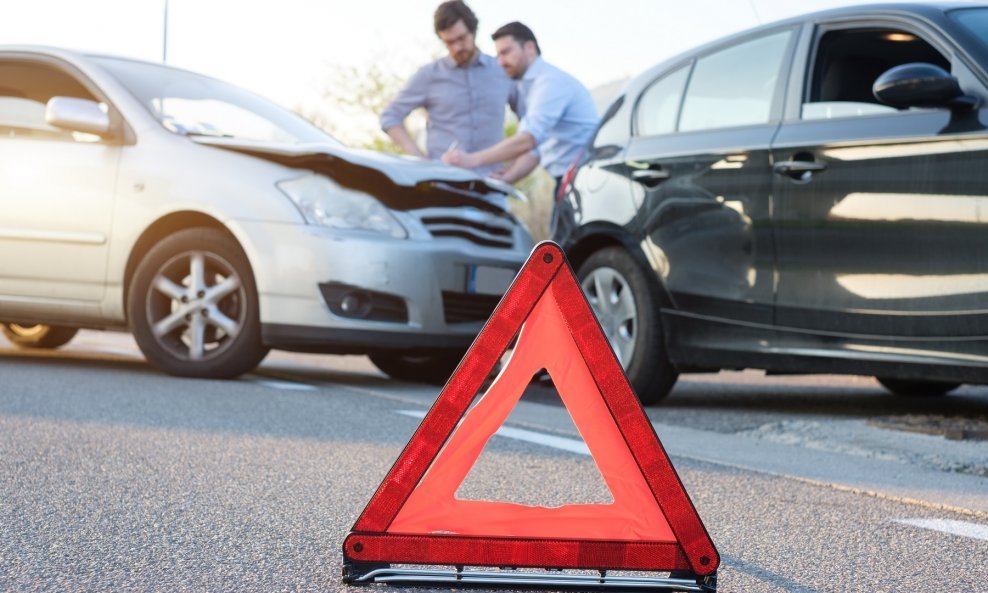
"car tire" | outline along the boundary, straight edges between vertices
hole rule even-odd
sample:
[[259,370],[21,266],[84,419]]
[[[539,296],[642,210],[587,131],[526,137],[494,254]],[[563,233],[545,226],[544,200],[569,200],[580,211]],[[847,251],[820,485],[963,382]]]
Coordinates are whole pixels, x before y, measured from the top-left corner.
[[405,381],[438,385],[443,385],[448,381],[464,355],[464,351],[437,351],[422,353],[390,352],[380,352],[369,355],[370,360],[380,370],[392,378]]
[[889,391],[897,395],[913,397],[935,397],[942,396],[959,387],[962,383],[924,380],[907,380],[891,378],[876,377],[877,381]]
[[608,247],[593,253],[579,268],[578,279],[619,362],[643,405],[655,405],[670,392],[679,375],[668,359],[659,311],[658,287],[622,247]]
[[135,340],[148,360],[157,367],[171,375],[205,378],[234,378],[255,368],[268,352],[261,340],[257,291],[249,263],[239,244],[228,234],[213,228],[194,228],[181,231],[165,238],[148,251],[137,267],[128,297],[128,315]]
[[29,349],[56,349],[68,343],[79,332],[78,328],[40,324],[29,325],[13,323],[0,323],[0,330],[11,343],[20,348]]

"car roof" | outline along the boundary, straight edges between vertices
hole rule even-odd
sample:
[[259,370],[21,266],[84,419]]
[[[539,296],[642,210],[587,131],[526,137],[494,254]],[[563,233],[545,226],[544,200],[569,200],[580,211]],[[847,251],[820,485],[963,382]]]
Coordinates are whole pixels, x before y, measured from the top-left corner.
[[146,60],[115,54],[75,49],[56,46],[33,44],[0,44],[0,53],[40,54],[63,59],[73,63],[85,62],[92,59],[111,59],[167,68],[209,78],[209,76],[198,72],[177,67],[169,64]]
[[72,62],[77,62],[87,54],[83,52],[67,48],[46,45],[34,44],[0,44],[0,52],[7,53],[36,54],[42,54],[65,59]]
[[672,67],[678,62],[684,61],[693,56],[704,53],[708,50],[729,43],[733,40],[755,35],[760,31],[766,31],[791,25],[796,26],[804,23],[843,17],[851,17],[871,15],[890,15],[894,14],[918,16],[926,20],[942,20],[946,12],[959,8],[988,7],[988,3],[980,2],[966,2],[954,0],[946,2],[914,2],[876,3],[845,6],[810,12],[766,23],[714,39],[679,53],[654,65],[632,77],[618,95],[623,95],[629,92],[636,93],[656,76]]

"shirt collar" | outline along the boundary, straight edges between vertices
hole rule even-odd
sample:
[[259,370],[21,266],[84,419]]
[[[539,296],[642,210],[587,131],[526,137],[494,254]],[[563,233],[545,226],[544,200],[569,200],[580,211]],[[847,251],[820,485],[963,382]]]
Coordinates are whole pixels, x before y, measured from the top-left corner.
[[[468,68],[478,66],[487,66],[492,58],[483,53],[478,49],[474,57],[473,61],[464,66],[464,68]],[[452,57],[447,54],[440,60],[449,68],[457,68],[459,67],[453,59]]]
[[526,69],[525,73],[521,79],[528,81],[532,80],[540,74],[541,74],[545,67],[545,63],[540,56]]

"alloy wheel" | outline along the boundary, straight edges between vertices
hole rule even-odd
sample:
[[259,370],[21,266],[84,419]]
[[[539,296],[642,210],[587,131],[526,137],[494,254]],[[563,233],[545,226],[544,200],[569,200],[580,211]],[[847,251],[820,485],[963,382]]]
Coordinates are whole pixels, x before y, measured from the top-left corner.
[[629,366],[634,355],[638,321],[637,310],[633,294],[628,282],[617,270],[607,267],[593,269],[583,280],[581,285],[602,328],[617,358],[626,370]]
[[197,250],[180,253],[167,261],[156,273],[146,296],[146,315],[152,334],[161,346],[176,358],[192,361],[206,360],[221,355],[241,332],[246,322],[246,288],[231,263],[214,253]]
[[43,324],[26,325],[11,323],[6,325],[10,332],[19,337],[27,339],[33,339],[42,336],[47,330],[48,326]]

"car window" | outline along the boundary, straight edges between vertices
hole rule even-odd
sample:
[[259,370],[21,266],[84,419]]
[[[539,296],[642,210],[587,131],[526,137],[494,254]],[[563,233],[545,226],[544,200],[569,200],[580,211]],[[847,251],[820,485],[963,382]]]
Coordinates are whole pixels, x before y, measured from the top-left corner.
[[298,116],[267,100],[230,84],[194,73],[159,65],[123,59],[99,57],[94,59],[131,92],[166,129],[177,134],[237,138],[249,140],[289,143],[324,142],[339,144],[335,139]]
[[675,131],[678,112],[683,92],[689,71],[689,66],[684,66],[673,72],[664,76],[653,83],[643,92],[639,101],[636,113],[637,135],[647,136],[670,133]]
[[739,44],[697,60],[686,93],[679,125],[679,131],[689,131],[759,124],[768,122],[780,72],[792,31],[786,30]]
[[879,102],[872,92],[873,83],[885,71],[901,64],[919,62],[934,64],[949,71],[950,62],[929,43],[914,34],[894,28],[844,29],[826,32],[820,38],[812,68],[807,98],[802,104],[801,119],[821,119],[895,113],[896,109]]
[[56,96],[79,98],[96,101],[95,97],[73,77],[58,69],[46,65],[15,61],[0,62],[0,135],[11,137],[27,137],[86,142],[99,141],[96,136],[59,129],[49,124],[45,117],[47,102]]
[[988,49],[988,8],[964,8],[966,9],[952,10],[948,14],[951,18],[962,25],[966,29],[973,34],[984,47]]

